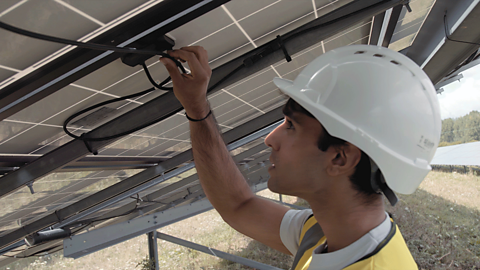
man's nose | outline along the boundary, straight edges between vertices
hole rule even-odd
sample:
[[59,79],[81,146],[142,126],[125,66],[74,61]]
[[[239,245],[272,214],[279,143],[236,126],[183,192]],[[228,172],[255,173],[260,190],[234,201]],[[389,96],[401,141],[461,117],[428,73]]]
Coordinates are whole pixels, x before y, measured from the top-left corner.
[[278,138],[277,139],[279,131],[280,125],[271,132],[269,133],[265,139],[264,143],[273,150],[277,150],[279,149]]

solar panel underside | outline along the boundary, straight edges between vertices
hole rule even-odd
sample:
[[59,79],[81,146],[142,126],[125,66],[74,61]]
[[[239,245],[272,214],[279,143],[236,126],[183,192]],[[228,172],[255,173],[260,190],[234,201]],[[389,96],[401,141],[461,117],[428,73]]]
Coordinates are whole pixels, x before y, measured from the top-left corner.
[[410,0],[410,6],[413,12],[409,12],[404,8],[401,13],[399,18],[393,35],[389,47],[390,49],[398,51],[402,50],[410,46],[413,42],[424,21],[431,9],[435,2],[435,0]]
[[[198,45],[207,48],[211,67],[215,68],[273,39],[350,2],[350,0],[250,1],[234,0],[168,33],[176,40],[176,47]],[[124,65],[120,60],[116,60],[0,122],[0,156],[40,156],[72,140],[62,130],[62,123],[72,114],[97,103],[117,97],[135,93],[151,87],[142,69]],[[225,132],[283,105],[287,99],[272,83],[273,76],[293,79],[314,58],[332,49],[352,44],[368,44],[373,18],[369,18],[355,26],[292,56],[292,62],[281,61],[210,95],[209,100],[221,130]],[[37,32],[72,39],[88,39],[111,28],[115,24],[145,10],[161,1],[112,1],[48,0],[42,1],[0,1],[0,20],[16,26]],[[57,172],[36,181],[33,186],[35,193],[31,194],[29,187],[24,187],[0,199],[0,236],[42,217],[123,180],[143,170],[112,170],[99,171]],[[100,150],[97,157],[153,157],[161,159],[171,158],[190,148],[188,122],[181,112],[158,123],[129,135]],[[5,86],[67,51],[69,47],[17,35],[0,29],[0,88]],[[142,97],[105,106],[91,115],[72,122],[69,129],[79,135],[144,103],[165,93],[159,89]],[[146,61],[154,78],[160,81],[169,75],[155,57]],[[105,216],[135,200],[128,198],[92,216]],[[141,197],[165,187],[164,183],[141,193]],[[192,172],[169,180],[170,184],[187,178]],[[177,193],[171,192],[156,199],[168,201],[168,197]],[[241,149],[247,150],[262,143],[258,141]],[[183,192],[193,186],[193,182],[183,186]]]

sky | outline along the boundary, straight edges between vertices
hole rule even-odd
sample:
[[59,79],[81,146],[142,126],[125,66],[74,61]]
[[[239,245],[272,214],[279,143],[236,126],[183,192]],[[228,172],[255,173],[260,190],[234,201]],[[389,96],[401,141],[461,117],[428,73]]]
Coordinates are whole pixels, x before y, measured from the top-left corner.
[[440,94],[436,95],[439,99],[442,120],[448,118],[455,118],[463,116],[474,110],[480,111],[480,64],[467,70],[462,73],[463,77],[459,82],[457,81],[443,87],[444,91]]

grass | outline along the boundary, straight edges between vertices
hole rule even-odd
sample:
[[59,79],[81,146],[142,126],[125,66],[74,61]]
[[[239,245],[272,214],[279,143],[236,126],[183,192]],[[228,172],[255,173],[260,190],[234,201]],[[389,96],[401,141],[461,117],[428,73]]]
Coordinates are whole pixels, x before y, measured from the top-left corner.
[[[416,192],[409,196],[400,195],[400,202],[394,207],[388,207],[387,210],[392,213],[420,269],[480,269],[480,177],[472,174],[447,173],[443,172],[431,172]],[[161,232],[210,247],[288,270],[294,258],[275,251],[235,231],[225,224],[215,211],[210,211],[158,230]],[[148,252],[146,235],[135,238],[76,260],[64,258],[58,253],[37,258],[30,258],[21,260],[1,269],[141,269],[141,264]],[[237,264],[167,242],[159,239],[158,248],[160,269],[252,269],[245,266]],[[297,204],[305,203],[292,197],[284,196],[284,201]],[[278,195],[263,190],[260,195],[278,199]]]
[[420,269],[480,269],[480,177],[469,174],[465,174],[438,172],[431,172],[419,188],[414,194],[407,196],[400,196],[400,201],[395,208],[389,207],[388,210],[392,212]]

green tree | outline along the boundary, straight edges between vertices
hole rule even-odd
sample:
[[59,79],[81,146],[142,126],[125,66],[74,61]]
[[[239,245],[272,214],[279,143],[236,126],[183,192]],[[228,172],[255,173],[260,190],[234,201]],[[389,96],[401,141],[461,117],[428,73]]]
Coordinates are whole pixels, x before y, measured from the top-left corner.
[[442,131],[440,141],[444,145],[449,145],[461,143],[465,143],[475,141],[480,141],[480,112],[476,111],[471,111],[470,113],[464,116],[454,119],[450,118],[442,120]]
[[449,119],[444,119],[442,122],[442,131],[440,141],[443,142],[447,142],[449,143],[454,141],[454,120],[451,118],[447,118]]

